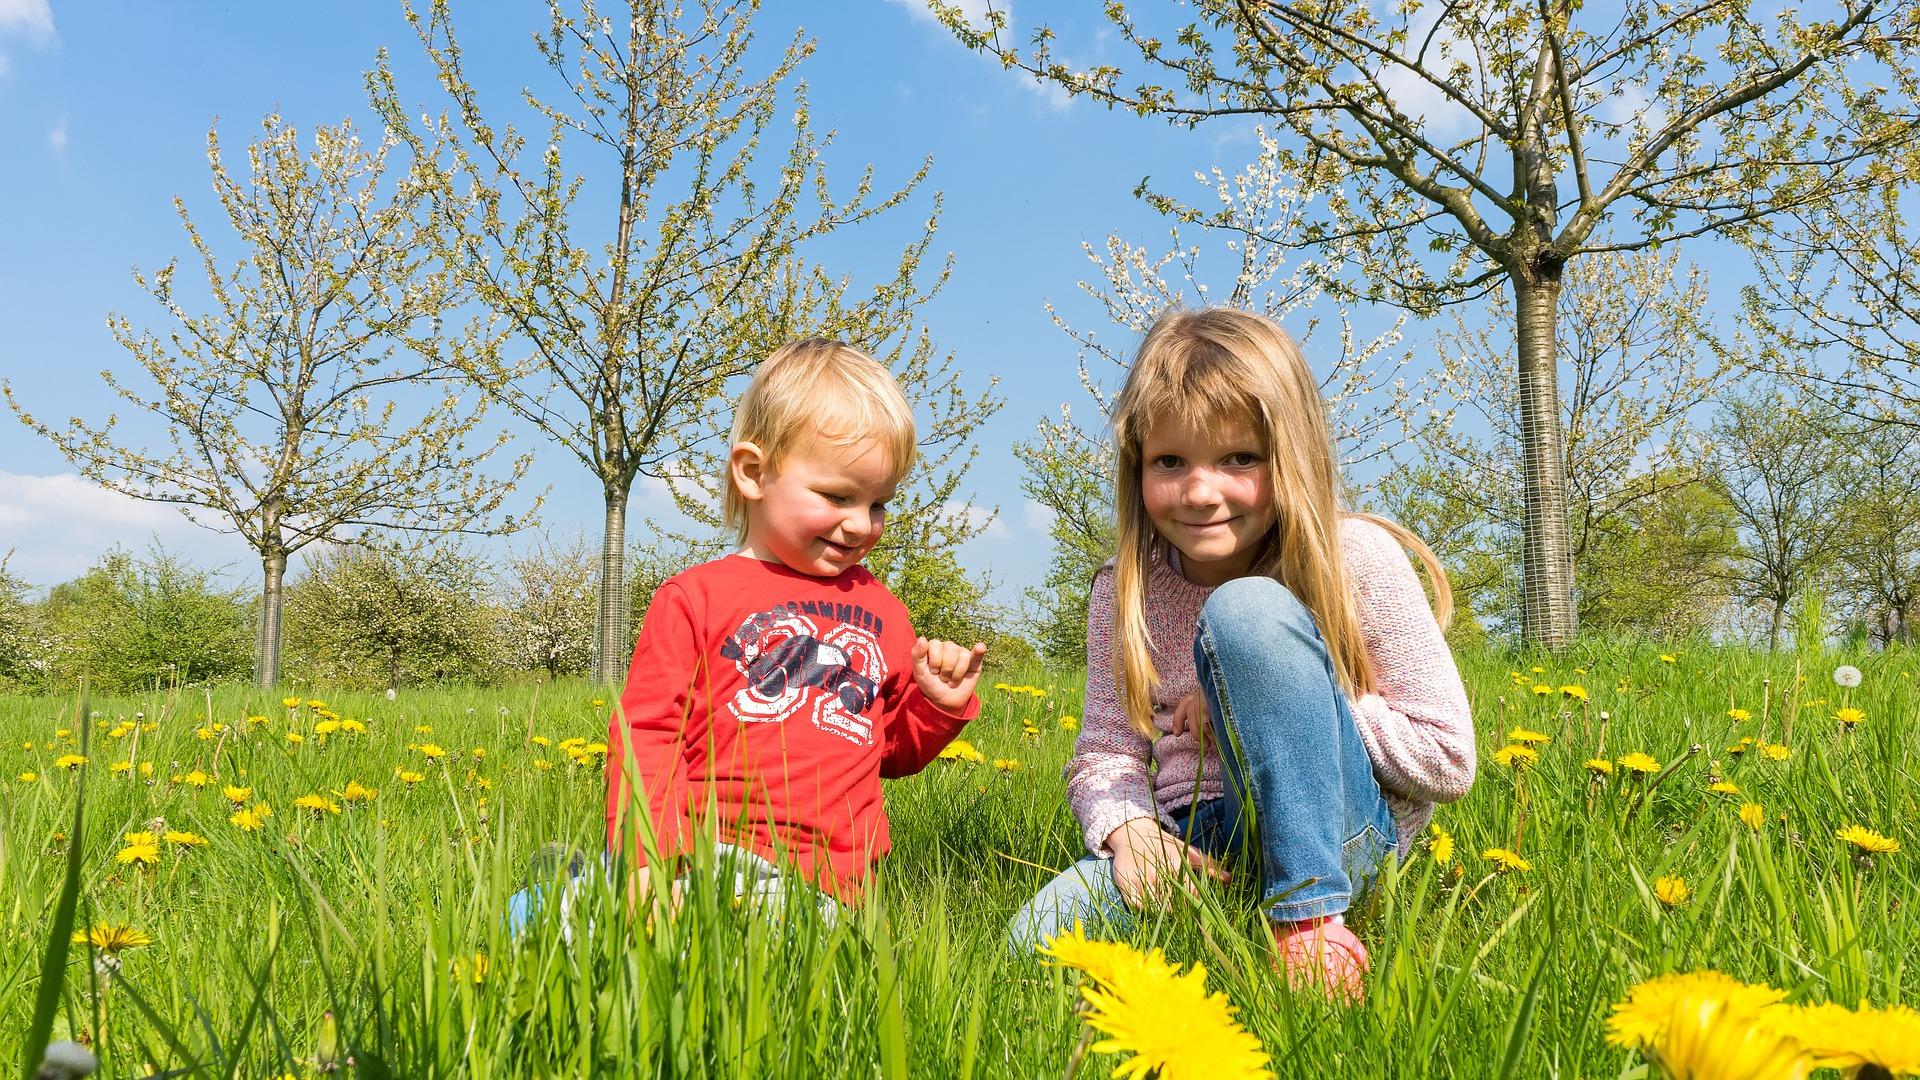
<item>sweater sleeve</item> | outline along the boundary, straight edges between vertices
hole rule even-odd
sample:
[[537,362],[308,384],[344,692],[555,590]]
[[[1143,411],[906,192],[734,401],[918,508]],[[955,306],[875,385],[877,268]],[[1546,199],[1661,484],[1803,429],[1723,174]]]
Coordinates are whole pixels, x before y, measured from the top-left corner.
[[645,616],[619,706],[610,721],[607,820],[608,851],[623,852],[635,867],[647,862],[635,824],[628,819],[627,782],[638,782],[662,858],[684,851],[688,830],[686,807],[687,770],[686,755],[695,695],[700,693],[707,674],[692,604],[683,588],[670,581],[657,591]]
[[1067,774],[1067,795],[1072,812],[1081,825],[1088,850],[1103,857],[1112,857],[1105,839],[1124,822],[1145,816],[1164,821],[1154,798],[1149,768],[1153,743],[1136,731],[1125,715],[1113,678],[1114,575],[1109,567],[1095,575],[1089,600],[1087,673],[1081,727]]
[[1355,587],[1361,630],[1377,689],[1354,702],[1355,721],[1383,789],[1402,798],[1427,802],[1449,802],[1464,796],[1475,780],[1475,737],[1470,708],[1458,668],[1407,554],[1391,534],[1368,521],[1351,520],[1343,526],[1349,537],[1345,550],[1348,573]]
[[959,714],[950,714],[938,707],[923,694],[911,676],[904,677],[905,687],[889,710],[886,722],[886,743],[880,770],[882,779],[893,779],[915,774],[925,768],[965,725],[979,715],[982,703],[977,695],[972,696]]

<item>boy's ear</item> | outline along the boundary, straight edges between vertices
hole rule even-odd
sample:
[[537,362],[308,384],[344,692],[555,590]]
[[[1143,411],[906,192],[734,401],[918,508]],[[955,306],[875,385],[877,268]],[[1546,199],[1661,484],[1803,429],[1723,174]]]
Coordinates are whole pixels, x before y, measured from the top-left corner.
[[734,485],[744,498],[750,501],[756,501],[762,497],[764,485],[768,478],[767,457],[758,445],[750,441],[740,441],[732,445],[728,461],[729,472]]

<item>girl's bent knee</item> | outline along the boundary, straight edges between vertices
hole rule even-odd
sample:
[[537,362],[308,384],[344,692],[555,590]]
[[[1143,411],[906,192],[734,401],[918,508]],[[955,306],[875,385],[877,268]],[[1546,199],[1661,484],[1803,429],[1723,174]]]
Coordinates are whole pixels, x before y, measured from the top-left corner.
[[1269,577],[1255,575],[1233,579],[1215,588],[1205,601],[1202,610],[1202,620],[1215,627],[1281,619],[1312,619],[1311,613],[1287,586]]

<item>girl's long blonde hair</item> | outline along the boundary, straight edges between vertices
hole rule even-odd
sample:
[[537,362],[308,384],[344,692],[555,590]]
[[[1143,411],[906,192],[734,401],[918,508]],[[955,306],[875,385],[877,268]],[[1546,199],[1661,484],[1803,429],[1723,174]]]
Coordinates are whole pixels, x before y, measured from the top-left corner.
[[1152,527],[1142,499],[1142,446],[1151,426],[1171,418],[1201,429],[1240,419],[1259,434],[1270,470],[1276,516],[1248,571],[1280,581],[1314,614],[1342,690],[1355,699],[1375,688],[1339,543],[1338,528],[1342,517],[1361,517],[1380,525],[1420,558],[1434,587],[1436,617],[1444,628],[1453,608],[1446,574],[1427,545],[1402,526],[1378,516],[1344,511],[1340,504],[1340,478],[1319,389],[1296,342],[1276,324],[1260,315],[1227,308],[1164,312],[1147,331],[1113,411],[1117,455],[1117,527],[1114,677],[1129,720],[1145,737],[1154,737],[1152,699],[1159,682],[1145,615],[1147,574],[1156,561],[1165,559],[1170,545]]

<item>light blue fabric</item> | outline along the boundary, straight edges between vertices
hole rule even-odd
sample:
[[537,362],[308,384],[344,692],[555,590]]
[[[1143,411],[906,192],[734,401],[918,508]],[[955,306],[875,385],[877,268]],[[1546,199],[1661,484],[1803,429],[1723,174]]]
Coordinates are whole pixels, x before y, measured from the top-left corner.
[[[726,844],[714,844],[712,866],[718,874],[732,874],[734,896],[764,911],[782,911],[789,895],[804,896],[815,903],[828,925],[832,925],[841,908],[833,898],[806,882],[782,871],[779,867],[750,850]],[[516,938],[522,935],[545,903],[545,897],[559,876],[560,864],[551,862],[542,873],[538,857],[534,873],[529,875],[530,884],[513,894],[506,905],[509,934]],[[560,914],[563,925],[589,873],[596,868],[611,881],[611,861],[605,856],[592,864],[577,856],[567,861],[567,876],[559,891]],[[570,940],[571,928],[563,929],[563,936]]]
[[[1226,772],[1225,797],[1197,804],[1175,820],[1187,841],[1258,883],[1261,904],[1277,922],[1343,913],[1394,848],[1397,830],[1312,614],[1285,586],[1267,577],[1244,577],[1222,584],[1206,599],[1194,642],[1195,666]],[[1083,921],[1091,932],[1124,933],[1134,922],[1113,879],[1112,860],[1089,855],[1062,872],[1014,915],[1009,928],[1011,948],[1024,952]]]

